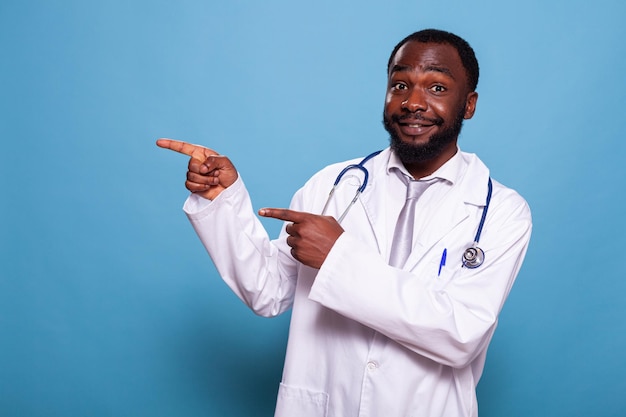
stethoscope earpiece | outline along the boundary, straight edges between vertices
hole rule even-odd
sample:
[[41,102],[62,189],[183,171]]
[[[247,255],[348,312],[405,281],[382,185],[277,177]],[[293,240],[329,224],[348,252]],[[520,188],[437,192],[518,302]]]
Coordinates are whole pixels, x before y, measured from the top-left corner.
[[467,248],[463,254],[462,261],[463,266],[472,269],[476,268],[482,265],[484,261],[485,256],[484,255],[484,251],[478,247],[474,246],[473,247]]

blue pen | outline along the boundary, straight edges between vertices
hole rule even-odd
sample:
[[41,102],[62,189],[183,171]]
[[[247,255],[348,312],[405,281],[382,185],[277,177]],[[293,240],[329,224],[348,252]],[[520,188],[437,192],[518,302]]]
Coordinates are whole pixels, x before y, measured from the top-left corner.
[[442,268],[446,263],[447,252],[447,248],[444,248],[441,259],[439,267],[438,276],[440,276]]

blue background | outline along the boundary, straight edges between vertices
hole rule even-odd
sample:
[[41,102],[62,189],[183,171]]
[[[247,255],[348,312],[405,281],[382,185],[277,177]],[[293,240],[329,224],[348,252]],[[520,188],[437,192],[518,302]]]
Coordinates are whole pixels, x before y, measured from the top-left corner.
[[[223,285],[182,212],[186,158],[155,147],[155,138],[170,137],[206,145],[232,157],[251,191],[255,207],[288,205],[293,192],[315,171],[329,163],[366,154],[388,144],[381,122],[388,56],[395,43],[410,32],[430,26],[450,30],[466,38],[475,48],[482,69],[476,117],[466,123],[459,143],[464,150],[478,153],[498,180],[518,190],[531,203],[535,231],[526,261],[501,318],[479,388],[481,416],[626,416],[626,337],[625,188],[626,4],[620,0],[443,1],[229,1],[4,1],[0,2],[0,416],[272,416],[285,347],[288,316],[269,320],[256,317]],[[279,223],[263,220],[273,236]]]

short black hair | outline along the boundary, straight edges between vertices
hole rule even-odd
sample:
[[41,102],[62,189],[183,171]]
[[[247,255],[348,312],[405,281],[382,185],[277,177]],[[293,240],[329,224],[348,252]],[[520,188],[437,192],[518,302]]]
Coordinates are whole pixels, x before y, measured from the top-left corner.
[[475,91],[478,83],[479,73],[479,66],[474,51],[467,41],[452,33],[435,29],[425,29],[409,35],[398,43],[394,48],[389,58],[387,68],[388,74],[392,62],[398,50],[406,43],[412,41],[423,43],[427,43],[448,44],[452,46],[457,50],[463,66],[466,70],[468,82],[471,91]]

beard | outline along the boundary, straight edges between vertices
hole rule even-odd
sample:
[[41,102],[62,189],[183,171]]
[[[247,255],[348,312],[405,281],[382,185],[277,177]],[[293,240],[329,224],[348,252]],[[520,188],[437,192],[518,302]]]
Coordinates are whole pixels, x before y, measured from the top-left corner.
[[[461,130],[464,118],[465,110],[465,105],[459,107],[459,110],[455,118],[450,126],[441,131],[430,136],[427,142],[423,144],[408,143],[403,141],[400,137],[394,125],[394,124],[409,116],[409,112],[402,116],[392,115],[389,119],[383,112],[383,123],[385,130],[390,134],[390,144],[391,148],[398,156],[401,161],[406,164],[411,164],[424,162],[432,159],[441,154],[444,149],[456,140]],[[436,119],[425,119],[438,126],[444,125],[444,119],[438,118]]]

